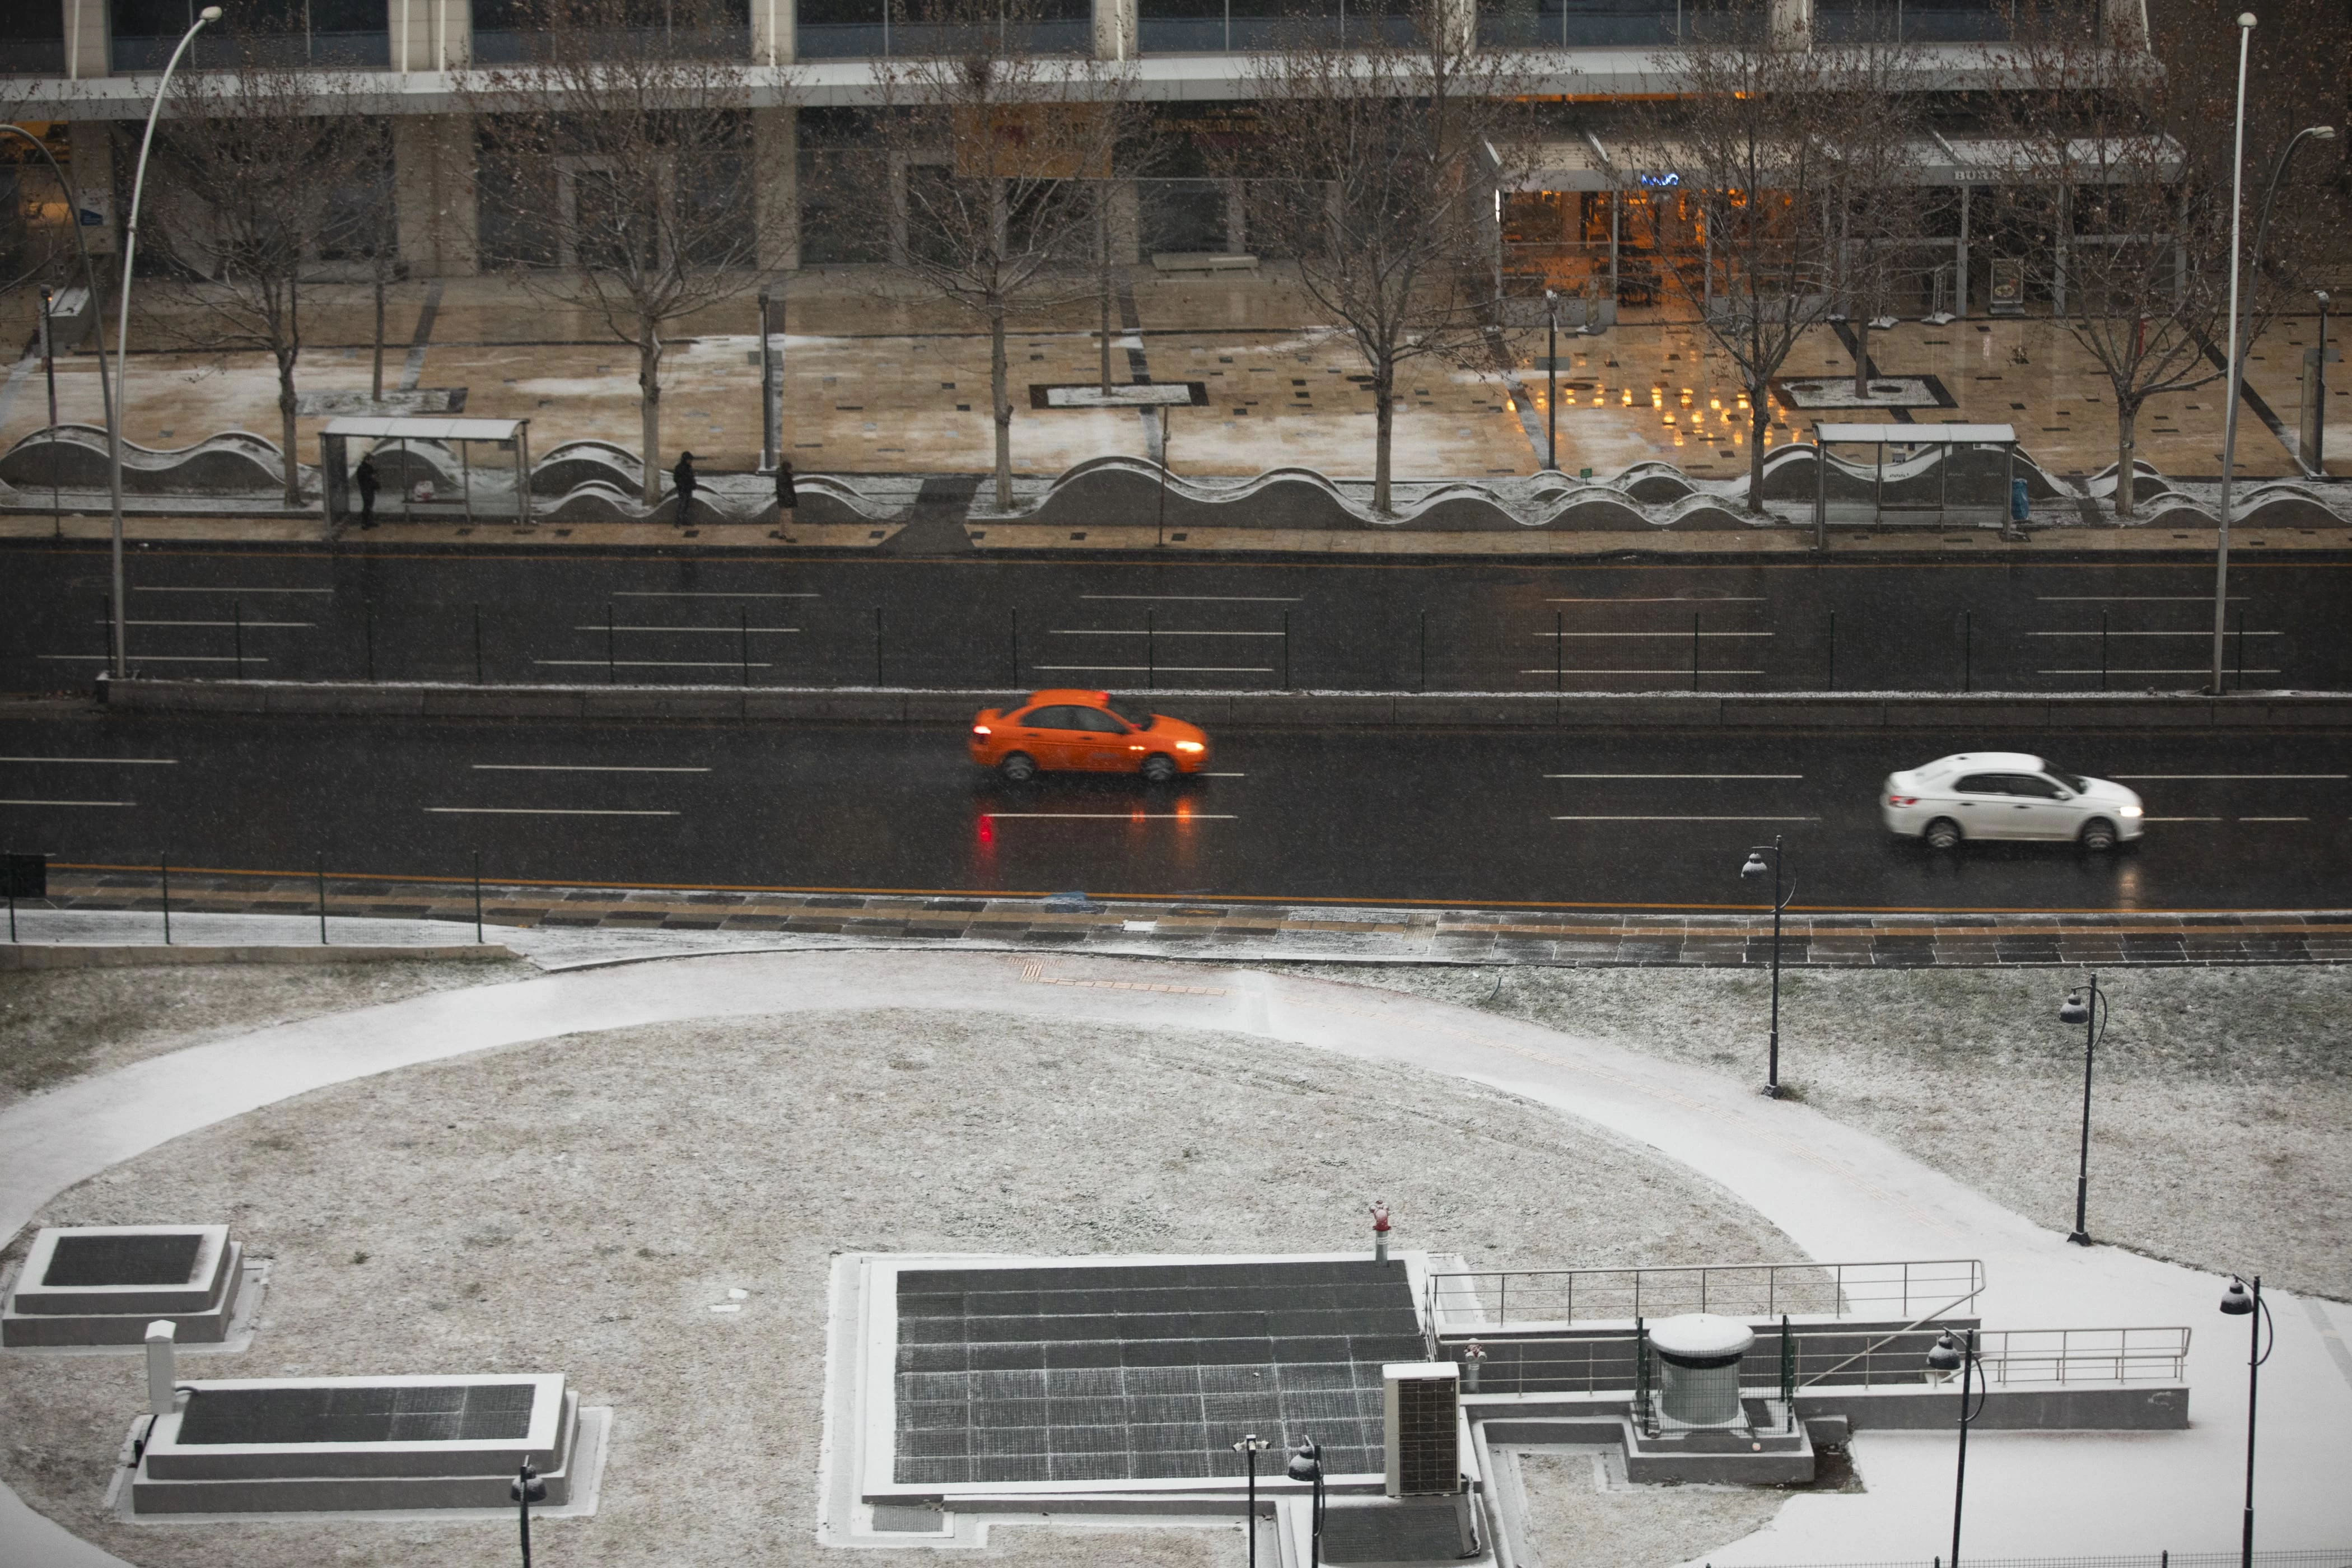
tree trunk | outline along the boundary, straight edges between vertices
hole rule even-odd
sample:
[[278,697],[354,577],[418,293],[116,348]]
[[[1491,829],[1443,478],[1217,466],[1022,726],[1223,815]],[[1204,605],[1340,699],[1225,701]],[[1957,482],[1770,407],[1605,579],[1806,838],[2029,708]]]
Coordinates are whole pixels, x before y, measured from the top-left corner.
[[1373,388],[1376,397],[1376,456],[1372,510],[1377,516],[1387,516],[1392,511],[1391,496],[1394,361],[1385,354],[1373,363]]
[[2114,514],[2119,521],[2134,518],[2136,506],[2135,432],[2138,406],[2137,403],[2119,397],[2117,401],[2117,429],[2118,442],[2117,479],[2114,501]]
[[1857,400],[1866,401],[1869,395],[1868,380],[1870,320],[1857,308],[1850,319],[1851,328],[1854,334],[1855,348],[1854,352],[1853,395]]
[[659,365],[661,344],[655,322],[642,322],[639,345],[643,458],[642,501],[648,512],[659,505],[662,495],[662,477],[659,405],[661,394]]
[[1753,516],[1765,516],[1762,493],[1766,451],[1765,441],[1770,421],[1768,387],[1750,387],[1749,394],[1751,413],[1749,483],[1747,499],[1747,511]]
[[1100,389],[1106,399],[1109,395],[1112,383],[1110,327],[1112,305],[1112,287],[1108,205],[1107,191],[1097,201],[1097,234],[1100,333]]
[[277,354],[279,385],[278,405],[281,417],[281,440],[284,451],[284,505],[289,510],[301,507],[300,468],[297,447],[297,400],[295,384],[296,353],[289,351]]
[[1010,428],[1013,412],[1009,396],[1005,310],[1001,300],[992,303],[990,314],[992,410],[994,426],[994,479],[995,510],[1000,513],[1011,511],[1013,503]]
[[380,405],[383,395],[383,368],[385,329],[385,282],[380,269],[375,276],[373,291],[374,321],[372,384],[372,401]]

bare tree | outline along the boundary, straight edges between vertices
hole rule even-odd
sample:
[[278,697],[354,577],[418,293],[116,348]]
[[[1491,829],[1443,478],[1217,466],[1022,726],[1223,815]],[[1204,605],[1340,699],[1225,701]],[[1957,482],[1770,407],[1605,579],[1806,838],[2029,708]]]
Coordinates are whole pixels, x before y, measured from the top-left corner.
[[1487,335],[1496,305],[1495,192],[1517,184],[1535,163],[1536,126],[1526,101],[1532,84],[1525,54],[1486,46],[1435,0],[1412,0],[1384,27],[1367,24],[1360,36],[1299,36],[1248,59],[1241,95],[1253,100],[1258,132],[1210,150],[1213,169],[1242,185],[1252,247],[1290,263],[1307,297],[1343,330],[1368,369],[1376,404],[1373,510],[1391,509],[1392,447],[1399,366],[1430,357],[1491,369]]
[[1900,38],[1899,11],[1870,3],[1845,16],[1841,37],[1816,39],[1811,82],[1826,131],[1825,195],[1832,225],[1838,287],[1854,341],[1854,397],[1866,401],[1870,334],[1875,319],[1893,314],[1912,270],[1909,259],[1923,226],[1917,143],[1926,127],[1917,89],[1925,51]]
[[305,307],[314,289],[330,278],[332,255],[362,238],[371,195],[388,172],[389,142],[382,121],[364,115],[351,79],[287,63],[299,55],[278,47],[268,31],[230,34],[228,64],[220,69],[182,72],[173,79],[172,114],[159,129],[151,223],[173,272],[170,286],[181,307],[171,331],[185,344],[213,352],[267,352],[277,370],[286,507],[301,505],[297,430],[297,372],[305,343]]
[[1823,83],[1824,63],[1792,39],[1774,37],[1759,11],[1725,13],[1707,32],[1713,38],[1659,58],[1654,67],[1683,96],[1641,107],[1630,145],[1630,166],[1616,171],[1623,187],[1647,187],[1628,201],[1664,287],[1692,309],[1730,361],[1748,403],[1750,452],[1747,510],[1761,516],[1764,438],[1770,418],[1770,384],[1803,334],[1825,318],[1832,306],[1841,224],[1834,204],[1842,175]]
[[749,54],[716,0],[670,0],[652,24],[635,0],[538,0],[530,11],[532,59],[465,79],[460,98],[483,129],[475,170],[483,259],[541,298],[575,309],[637,352],[644,464],[642,500],[649,510],[661,500],[661,360],[665,333],[683,317],[751,291],[793,230],[796,214],[761,187],[748,93]]
[[994,504],[1001,511],[1013,506],[1008,323],[1013,316],[1109,296],[1110,183],[1136,122],[1131,65],[1034,47],[1036,14],[1024,0],[945,0],[924,8],[914,26],[931,52],[895,55],[874,65],[880,98],[858,152],[831,163],[817,195],[835,225],[887,259],[891,271],[977,319],[989,333],[994,450]]
[[[2004,66],[2015,89],[2002,97],[2006,136],[2018,149],[2007,220],[2042,241],[2027,247],[2035,291],[2048,296],[2051,317],[2090,355],[2108,382],[2116,406],[2117,468],[2113,510],[2118,518],[2133,517],[2136,420],[2150,398],[2193,390],[2223,375],[2211,345],[2227,336],[2229,229],[2228,143],[2215,163],[2211,140],[2192,130],[2190,106],[2138,37],[2107,34],[2095,9],[2060,13],[2008,47]],[[2257,291],[2257,321],[2265,320],[2277,290]]]

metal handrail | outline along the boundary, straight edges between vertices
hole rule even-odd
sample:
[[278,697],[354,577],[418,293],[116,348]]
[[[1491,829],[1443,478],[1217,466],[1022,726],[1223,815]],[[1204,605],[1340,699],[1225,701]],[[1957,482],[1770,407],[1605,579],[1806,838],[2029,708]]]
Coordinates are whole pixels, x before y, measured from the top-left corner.
[[1985,1287],[1984,1267],[1979,1259],[1941,1259],[1886,1262],[1749,1264],[1648,1268],[1445,1272],[1430,1274],[1424,1289],[1431,1323],[1443,1332],[1452,1313],[1490,1328],[1512,1322],[1541,1323],[1597,1320],[1622,1321],[1688,1311],[1719,1311],[1728,1315],[1770,1318],[1788,1313],[1806,1316],[1916,1315],[1919,1303],[1930,1303],[1928,1316],[1939,1316],[1972,1302]]

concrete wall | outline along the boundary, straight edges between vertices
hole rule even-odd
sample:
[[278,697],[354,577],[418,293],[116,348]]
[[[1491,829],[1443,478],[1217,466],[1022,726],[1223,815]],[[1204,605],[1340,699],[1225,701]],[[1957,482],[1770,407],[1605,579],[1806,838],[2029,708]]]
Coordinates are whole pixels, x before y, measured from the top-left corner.
[[413,277],[466,277],[479,271],[477,208],[472,186],[473,122],[467,115],[398,117],[394,121],[394,194],[399,253]]
[[502,944],[474,943],[428,946],[241,944],[228,946],[140,944],[95,945],[20,943],[0,945],[0,972],[203,964],[313,964],[395,961],[489,962],[510,960],[517,955]]
[[[2001,1386],[1988,1391],[1982,1413],[1972,1425],[1979,1430],[2172,1430],[2189,1426],[2189,1389],[2184,1385],[2091,1385]],[[1801,1417],[1844,1416],[1855,1431],[1954,1428],[1959,1392],[1955,1384],[1933,1390],[1863,1389],[1801,1394],[1797,1403]]]
[[[1635,695],[1161,692],[1159,697],[1209,730],[1273,727],[1373,728],[1522,727],[1591,729],[1885,731],[1967,728],[1990,733],[2107,731],[2352,731],[2352,694],[2290,697],[1948,697]],[[1003,706],[1016,695],[1003,689],[845,690],[751,687],[490,686],[139,679],[98,682],[99,699],[108,706],[142,710],[331,715],[736,719],[898,724],[961,724],[982,706]]]

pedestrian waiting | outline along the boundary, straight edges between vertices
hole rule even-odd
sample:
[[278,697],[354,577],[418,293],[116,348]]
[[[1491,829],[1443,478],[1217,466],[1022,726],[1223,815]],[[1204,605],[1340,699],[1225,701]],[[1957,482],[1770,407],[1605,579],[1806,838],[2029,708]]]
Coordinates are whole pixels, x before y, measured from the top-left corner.
[[693,504],[695,492],[698,487],[698,479],[692,466],[694,454],[685,450],[671,472],[677,497],[677,508],[673,526],[685,527]]
[[379,486],[379,478],[371,455],[363,455],[352,476],[361,500],[362,530],[375,527],[374,506]]

